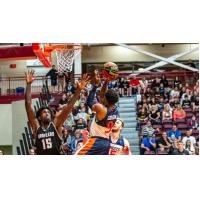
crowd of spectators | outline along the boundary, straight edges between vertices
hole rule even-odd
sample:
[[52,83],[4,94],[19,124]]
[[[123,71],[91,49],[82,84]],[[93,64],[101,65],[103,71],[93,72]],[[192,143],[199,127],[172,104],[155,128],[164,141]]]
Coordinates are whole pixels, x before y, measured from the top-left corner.
[[163,75],[160,79],[156,78],[152,81],[148,81],[146,88],[142,88],[140,84],[138,87],[140,88],[137,92],[138,99],[137,106],[137,115],[138,119],[137,128],[140,134],[141,148],[141,154],[162,154],[191,155],[199,153],[199,80],[196,81],[194,85],[190,85],[180,80],[178,76],[172,81],[167,80],[167,78]]

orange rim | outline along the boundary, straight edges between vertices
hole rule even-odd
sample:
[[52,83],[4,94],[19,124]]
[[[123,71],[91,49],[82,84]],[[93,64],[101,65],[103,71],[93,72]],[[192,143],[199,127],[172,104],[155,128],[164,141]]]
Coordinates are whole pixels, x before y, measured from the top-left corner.
[[[55,51],[60,52],[66,52],[70,51],[79,50],[81,49],[81,45],[79,44],[61,44],[57,45],[53,45],[55,46],[49,45],[44,47],[44,51],[46,52],[50,52],[49,53],[55,50]],[[72,48],[67,48],[70,47]]]

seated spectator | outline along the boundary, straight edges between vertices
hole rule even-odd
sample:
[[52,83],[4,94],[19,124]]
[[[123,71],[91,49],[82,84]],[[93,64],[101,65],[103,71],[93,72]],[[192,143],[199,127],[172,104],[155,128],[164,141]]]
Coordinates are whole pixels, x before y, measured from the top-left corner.
[[175,140],[173,141],[170,149],[169,148],[169,152],[170,156],[173,152],[177,152],[178,150],[178,140],[177,139],[173,139]]
[[160,111],[159,113],[158,109],[156,105],[152,105],[151,110],[149,115],[149,119],[150,119],[152,124],[158,124],[160,121]]
[[182,107],[185,108],[191,108],[191,102],[188,97],[189,96],[185,95],[185,98],[182,102]]
[[194,147],[195,149],[196,145],[196,140],[194,136],[191,136],[192,132],[192,129],[188,129],[186,132],[186,136],[183,137],[182,141],[185,146],[188,139],[189,140],[190,140],[191,143]]
[[148,134],[147,137],[143,138],[141,145],[142,156],[145,152],[146,151],[154,151],[155,153],[156,147],[156,141],[155,136],[154,138],[152,134]]
[[181,83],[181,81],[180,81],[178,76],[176,76],[175,79],[174,83],[174,87],[177,87],[178,89],[178,87]]
[[152,126],[151,121],[147,121],[147,123],[142,129],[142,136],[147,136],[149,134],[153,134],[155,130],[154,130]]
[[161,138],[157,141],[158,147],[160,151],[164,151],[169,152],[170,149],[172,145],[171,145],[170,141],[167,137],[167,133],[165,132],[163,132]]
[[185,96],[187,96],[190,101],[191,99],[191,95],[192,97],[191,92],[188,88],[186,88],[186,92],[182,94],[180,102],[181,101],[182,103],[184,99],[185,101]]
[[160,112],[162,112],[164,108],[164,100],[163,96],[161,96],[158,103],[158,108]]
[[135,76],[132,76],[130,79],[130,80],[129,84],[132,89],[132,94],[136,94],[139,90],[140,92],[140,83],[139,79]]
[[81,130],[79,129],[78,128],[75,132],[75,136],[72,136],[70,144],[70,149],[72,150],[72,154],[74,154],[76,152],[77,144],[81,136]]
[[75,119],[79,120],[77,119],[83,119],[84,123],[85,121],[87,125],[88,115],[86,112],[86,108],[84,107],[80,109],[75,118]]
[[67,104],[68,101],[67,96],[65,93],[61,96],[63,97],[59,100],[59,105],[58,110],[62,109],[65,104]]
[[167,80],[165,75],[163,73],[161,80],[160,79],[160,84],[164,84],[163,85],[164,88],[168,87],[168,80]]
[[186,87],[182,87],[181,91],[180,92],[180,98],[182,98],[182,95],[186,93]]
[[199,96],[196,96],[192,102],[192,107],[193,111],[195,111],[199,110]]
[[163,121],[167,120],[171,120],[172,118],[172,110],[169,104],[165,104],[164,109],[162,113],[162,119]]
[[0,155],[4,155],[4,153],[1,149],[0,151]]
[[86,124],[86,122],[81,118],[79,119],[78,120],[76,124],[75,129],[75,130],[79,129],[77,130],[82,129],[83,129],[87,127]]
[[199,129],[199,121],[194,114],[193,114],[192,118],[187,121],[188,128],[189,127],[193,129]]
[[184,149],[188,151],[189,153],[189,155],[195,155],[195,149],[193,145],[192,145],[190,140],[188,139],[186,142],[185,146],[184,144]]
[[160,96],[160,91],[159,87],[156,87],[155,89],[155,93],[154,93],[156,101],[157,102],[161,95]]
[[186,113],[182,108],[180,104],[178,104],[176,109],[175,109],[173,113],[173,118],[175,122],[177,119],[182,119],[186,118]]
[[180,142],[179,140],[178,145],[178,150],[177,151],[173,151],[172,154],[173,155],[189,155],[189,152],[188,151],[184,149],[184,146],[181,140]]
[[174,143],[172,142],[176,139],[179,141],[181,141],[181,131],[178,130],[176,125],[174,124],[172,128],[173,129],[167,132],[167,136],[171,143]]
[[155,89],[155,88],[160,86],[160,80],[157,76],[153,81],[151,85],[151,88]]
[[63,124],[63,127],[66,128],[67,126],[71,126],[71,127],[75,125],[74,117],[71,111],[68,115],[68,117]]
[[171,108],[176,108],[178,104],[180,104],[179,98],[177,97],[171,97],[171,100],[170,98],[169,103]]
[[143,107],[140,112],[138,114],[138,120],[141,122],[147,122],[148,118],[148,116],[147,112]]
[[170,96],[173,97],[179,97],[179,93],[177,85],[172,91],[171,89]]
[[148,80],[145,79],[145,77],[143,77],[142,80],[138,81],[140,82],[140,86],[142,90],[142,93],[145,94],[148,87]]

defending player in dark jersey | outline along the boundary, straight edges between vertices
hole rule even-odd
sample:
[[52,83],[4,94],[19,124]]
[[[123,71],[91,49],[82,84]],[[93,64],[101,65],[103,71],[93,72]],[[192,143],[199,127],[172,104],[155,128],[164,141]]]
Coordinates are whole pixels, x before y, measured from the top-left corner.
[[88,75],[83,75],[83,77],[81,81],[77,82],[77,88],[75,93],[71,99],[69,101],[67,105],[65,105],[59,115],[54,118],[54,115],[52,111],[49,107],[42,107],[38,110],[36,116],[32,108],[31,89],[31,85],[34,80],[34,70],[31,70],[26,73],[26,81],[27,83],[25,99],[25,106],[28,118],[29,121],[32,129],[33,136],[36,142],[36,148],[37,154],[42,155],[57,155],[61,154],[62,132],[62,126],[64,122],[67,118],[80,94],[81,90],[84,89],[89,79]]
[[90,133],[91,137],[87,142],[87,143],[80,148],[76,153],[76,155],[107,155],[109,154],[110,144],[109,139],[109,135],[111,132],[116,120],[118,116],[118,111],[116,105],[115,105],[118,101],[118,94],[113,90],[107,90],[107,87],[108,81],[106,80],[101,90],[100,97],[100,102],[96,101],[95,99],[96,91],[101,81],[101,80],[97,71],[95,71],[93,79],[93,89],[91,90],[87,100],[88,105],[96,114],[90,126]]
[[118,118],[114,125],[112,129],[112,133],[111,133],[109,138],[110,142],[110,148],[109,155],[131,155],[130,146],[128,140],[124,138],[124,137],[120,135],[121,131],[122,130],[124,126],[124,122],[119,118]]

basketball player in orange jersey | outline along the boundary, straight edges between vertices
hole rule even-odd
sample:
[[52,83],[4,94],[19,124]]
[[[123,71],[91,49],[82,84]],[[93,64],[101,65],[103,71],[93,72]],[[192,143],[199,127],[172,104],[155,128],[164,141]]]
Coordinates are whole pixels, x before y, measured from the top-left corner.
[[116,105],[115,105],[118,101],[118,94],[113,90],[107,90],[107,87],[108,81],[105,81],[100,93],[100,102],[97,101],[97,96],[95,100],[96,91],[101,81],[99,74],[97,71],[95,71],[92,82],[93,82],[93,89],[91,90],[89,95],[87,101],[88,106],[96,113],[95,117],[94,117],[90,127],[90,137],[86,144],[81,147],[76,153],[76,155],[108,155],[109,153],[110,147],[109,136],[115,123],[118,116],[118,111]]
[[128,140],[123,137],[120,133],[124,126],[124,122],[119,118],[117,118],[117,122],[116,120],[114,127],[113,125],[112,131],[109,138],[110,142],[110,148],[109,155],[131,155],[130,146]]
[[40,155],[57,155],[61,154],[62,132],[62,126],[65,120],[67,119],[68,115],[71,111],[76,101],[78,100],[81,90],[85,88],[86,85],[89,80],[89,78],[87,75],[83,75],[83,78],[78,82],[77,83],[77,88],[75,93],[69,101],[67,105],[65,105],[60,113],[54,119],[54,115],[52,111],[49,107],[41,107],[37,112],[35,116],[35,114],[32,107],[31,90],[31,85],[34,80],[34,70],[31,70],[26,73],[26,80],[27,84],[25,98],[25,106],[28,118],[29,121],[32,129],[33,136],[35,140],[36,144],[36,153]]

